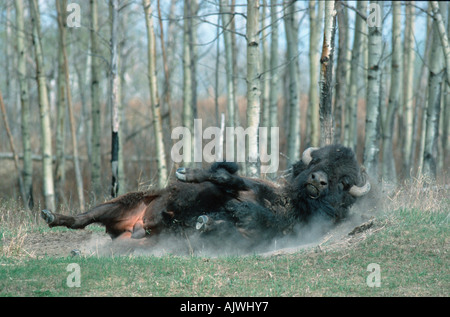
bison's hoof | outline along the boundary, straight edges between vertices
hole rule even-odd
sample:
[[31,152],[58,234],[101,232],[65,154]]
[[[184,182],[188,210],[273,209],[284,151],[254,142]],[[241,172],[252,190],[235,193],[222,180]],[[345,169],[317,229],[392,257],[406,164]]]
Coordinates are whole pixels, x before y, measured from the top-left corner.
[[47,224],[51,224],[55,219],[55,217],[51,211],[45,209],[41,211],[41,217],[45,220]]
[[176,178],[181,181],[186,181],[186,168],[182,167],[177,169],[175,175],[176,173]]
[[202,215],[197,218],[196,229],[197,230],[203,232],[207,231],[209,219],[209,217],[205,215]]

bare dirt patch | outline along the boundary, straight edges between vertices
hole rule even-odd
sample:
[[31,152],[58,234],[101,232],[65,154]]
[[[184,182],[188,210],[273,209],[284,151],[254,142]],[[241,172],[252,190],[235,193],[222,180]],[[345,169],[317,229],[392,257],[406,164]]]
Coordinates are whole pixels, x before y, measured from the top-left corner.
[[[103,245],[110,239],[107,235],[87,230],[77,230],[79,231],[47,232],[31,232],[24,235],[22,244],[19,250],[19,255],[27,255],[33,257],[49,256],[54,257],[66,257],[72,255],[73,250],[81,250],[85,255],[89,255],[93,254],[92,246],[97,242],[97,245]],[[10,247],[14,240],[10,239],[5,241],[5,248]]]
[[[166,254],[212,256],[221,254],[213,254],[197,248],[194,252],[191,248],[190,242],[187,238],[181,239],[165,240],[163,244],[149,245],[143,245],[137,241],[117,241],[113,242],[107,234],[87,228],[83,230],[32,232],[23,233],[20,237],[3,240],[3,249],[19,256],[30,256],[36,258],[46,256],[55,257],[84,256],[88,257],[93,256],[146,255],[154,255],[158,256]],[[302,231],[302,235],[295,239],[287,241],[280,240],[274,241],[272,245],[263,252],[258,252],[263,256],[276,256],[298,252],[302,250],[310,250],[314,252],[320,252],[326,249],[330,249],[349,246],[359,241],[364,240],[367,235],[382,229],[382,225],[376,222],[373,217],[368,220],[348,221],[333,227],[319,235],[312,229]],[[12,252],[14,248],[17,252]]]

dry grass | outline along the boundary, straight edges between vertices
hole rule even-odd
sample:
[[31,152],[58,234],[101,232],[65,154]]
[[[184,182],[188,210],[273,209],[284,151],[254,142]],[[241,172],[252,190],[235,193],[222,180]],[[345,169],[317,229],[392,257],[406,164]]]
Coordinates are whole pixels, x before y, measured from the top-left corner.
[[425,176],[419,176],[419,177],[406,180],[403,185],[394,190],[389,196],[388,208],[396,210],[402,208],[415,209],[419,209],[425,212],[432,212],[437,210],[448,209],[450,201],[450,184],[445,185],[439,184],[434,180]]
[[[67,257],[67,252],[62,256],[37,256],[29,247],[29,239],[38,244],[37,232],[45,238],[58,237],[61,249],[65,240],[73,243],[81,232],[49,230],[34,213],[23,211],[18,203],[0,201],[0,235],[2,248],[0,259],[0,295],[13,296],[90,296],[94,295],[137,296],[342,296],[449,296],[450,276],[448,261],[450,239],[449,224],[450,200],[449,189],[424,178],[413,180],[394,190],[385,201],[384,209],[372,220],[372,224],[360,232],[350,236],[346,234],[336,241],[325,235],[318,245],[286,253],[281,252],[260,256],[206,258],[202,257],[156,256],[92,256],[86,255],[76,258]],[[67,276],[66,265],[74,262],[79,263],[82,270],[82,286],[78,289],[69,289],[65,283]],[[367,267],[371,263],[378,263],[381,269],[381,288],[371,288],[366,285]]]

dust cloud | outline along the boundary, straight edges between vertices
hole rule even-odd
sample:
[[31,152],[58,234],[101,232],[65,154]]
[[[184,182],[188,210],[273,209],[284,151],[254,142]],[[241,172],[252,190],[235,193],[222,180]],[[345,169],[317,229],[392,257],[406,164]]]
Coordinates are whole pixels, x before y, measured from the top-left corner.
[[[166,255],[189,256],[211,257],[251,255],[257,254],[268,255],[284,251],[293,252],[309,248],[313,248],[326,242],[335,242],[346,237],[356,227],[372,218],[378,212],[379,206],[373,203],[373,199],[366,199],[352,207],[347,218],[336,224],[322,218],[313,219],[306,224],[297,224],[290,234],[272,239],[266,240],[262,239],[256,244],[251,244],[250,240],[237,233],[223,236],[223,232],[219,237],[213,234],[202,234],[193,230],[181,230],[176,233],[163,233],[156,237],[139,239],[116,240],[112,241],[108,235],[95,233],[73,254],[84,256],[112,257],[117,256],[162,256]],[[379,196],[376,201],[381,201]]]

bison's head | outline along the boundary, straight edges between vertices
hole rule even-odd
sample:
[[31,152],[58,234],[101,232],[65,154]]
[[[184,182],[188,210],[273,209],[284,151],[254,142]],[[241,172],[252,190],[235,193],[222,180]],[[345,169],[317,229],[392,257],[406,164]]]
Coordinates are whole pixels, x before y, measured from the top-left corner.
[[305,150],[302,156],[302,160],[296,163],[292,169],[292,175],[290,181],[290,193],[296,213],[301,220],[305,220],[314,215],[322,215],[337,220],[345,217],[351,205],[355,202],[357,198],[366,195],[370,190],[370,183],[366,180],[365,173],[361,171],[354,154],[351,149],[338,145],[332,145],[321,148],[309,148]]

